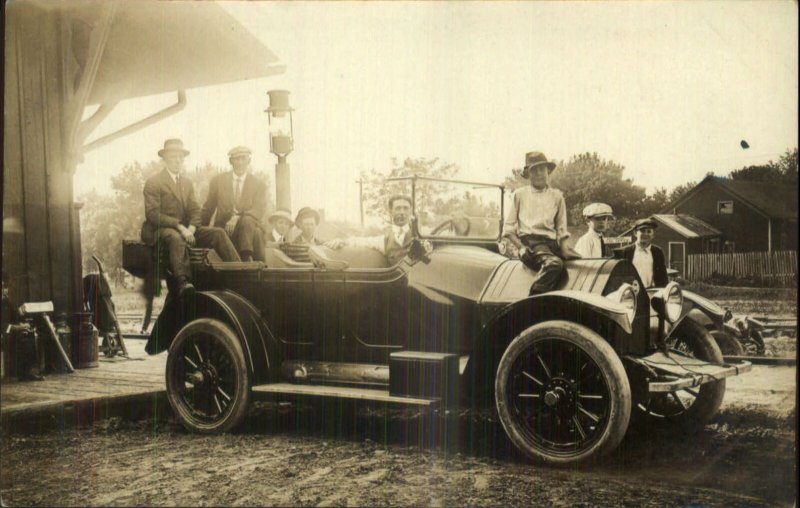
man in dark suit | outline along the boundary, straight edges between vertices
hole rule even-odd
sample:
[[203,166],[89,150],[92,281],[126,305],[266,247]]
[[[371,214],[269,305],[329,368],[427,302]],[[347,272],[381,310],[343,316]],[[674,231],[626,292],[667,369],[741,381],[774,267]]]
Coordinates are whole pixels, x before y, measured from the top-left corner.
[[257,177],[250,174],[251,150],[243,146],[236,146],[228,152],[229,160],[233,170],[216,176],[210,181],[209,192],[201,212],[201,223],[206,226],[211,225],[212,216],[214,216],[214,226],[225,229],[243,261],[263,260],[263,239],[261,223],[266,210],[266,185]]
[[146,182],[144,188],[145,213],[146,219],[142,226],[141,238],[144,243],[151,246],[164,245],[168,251],[170,267],[176,282],[179,298],[185,298],[195,291],[190,281],[190,265],[187,246],[211,247],[225,261],[241,261],[236,250],[223,229],[200,226],[200,207],[195,198],[192,181],[182,175],[184,157],[190,153],[183,148],[183,142],[178,139],[165,140],[164,148],[157,153],[164,161],[165,169],[149,178]]
[[634,226],[635,243],[615,252],[618,257],[626,259],[634,264],[645,288],[652,287],[664,287],[668,282],[664,252],[657,246],[652,244],[657,224],[651,218],[637,220]]

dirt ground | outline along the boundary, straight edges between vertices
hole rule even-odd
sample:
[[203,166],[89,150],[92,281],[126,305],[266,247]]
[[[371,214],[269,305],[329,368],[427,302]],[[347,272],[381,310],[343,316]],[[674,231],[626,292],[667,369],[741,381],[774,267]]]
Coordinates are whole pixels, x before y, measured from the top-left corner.
[[91,428],[67,429],[31,434],[20,430],[2,435],[0,489],[4,505],[169,505],[449,505],[754,506],[790,506],[795,498],[795,369],[791,367],[757,367],[752,373],[730,382],[722,411],[712,424],[690,435],[670,427],[632,427],[619,449],[601,464],[581,469],[559,470],[533,465],[515,454],[491,412],[427,412],[340,401],[287,402],[257,401],[241,431],[219,436],[190,435],[170,420],[132,422],[115,419],[99,421]]

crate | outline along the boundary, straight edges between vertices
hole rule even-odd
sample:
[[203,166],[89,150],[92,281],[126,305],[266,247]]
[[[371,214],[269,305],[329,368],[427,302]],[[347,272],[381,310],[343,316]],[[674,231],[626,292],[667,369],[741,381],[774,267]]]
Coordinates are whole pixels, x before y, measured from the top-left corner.
[[389,378],[389,387],[390,395],[395,396],[440,400],[447,405],[457,402],[458,392],[459,370],[459,358],[456,354],[412,351],[403,351],[390,354]]

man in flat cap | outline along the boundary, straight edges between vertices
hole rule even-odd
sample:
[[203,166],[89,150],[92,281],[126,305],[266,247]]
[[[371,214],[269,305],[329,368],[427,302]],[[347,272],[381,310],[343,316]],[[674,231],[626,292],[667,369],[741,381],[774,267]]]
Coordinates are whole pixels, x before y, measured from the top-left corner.
[[565,201],[562,192],[549,186],[549,175],[557,166],[548,160],[542,152],[528,152],[526,156],[522,176],[530,180],[530,185],[519,188],[514,193],[504,225],[503,236],[509,240],[518,251],[520,260],[530,269],[539,273],[530,290],[530,295],[535,295],[554,290],[559,281],[564,267],[564,259],[581,257],[565,243],[570,234],[567,230],[567,214]]
[[266,247],[277,248],[282,244],[289,241],[289,234],[294,224],[289,210],[283,209],[278,209],[269,216],[268,221],[272,228],[271,232],[268,235],[266,243]]
[[183,299],[195,291],[190,281],[190,262],[186,246],[193,246],[213,248],[224,261],[241,261],[236,250],[223,229],[201,226],[201,209],[196,201],[192,181],[182,174],[185,156],[189,154],[180,139],[167,139],[158,154],[162,158],[165,168],[147,180],[144,186],[145,215],[146,219],[142,225],[141,238],[144,243],[151,246],[164,245],[168,251],[170,267],[177,284],[178,297]]
[[243,261],[263,260],[263,238],[261,223],[266,210],[266,186],[262,180],[250,173],[251,152],[248,147],[238,146],[231,149],[228,154],[232,170],[215,176],[210,182],[208,195],[202,209],[201,220],[204,225],[209,225],[214,215],[214,226],[225,229]]
[[631,261],[639,274],[645,288],[654,287],[664,287],[668,282],[664,252],[657,246],[652,244],[655,234],[656,222],[649,218],[635,221],[634,227],[635,243],[617,251],[617,256]]
[[604,203],[592,203],[583,209],[582,214],[588,226],[588,231],[582,236],[578,240],[575,245],[575,251],[584,258],[601,258],[605,257],[605,248],[603,235],[607,228],[609,221],[614,219],[612,208],[608,205]]

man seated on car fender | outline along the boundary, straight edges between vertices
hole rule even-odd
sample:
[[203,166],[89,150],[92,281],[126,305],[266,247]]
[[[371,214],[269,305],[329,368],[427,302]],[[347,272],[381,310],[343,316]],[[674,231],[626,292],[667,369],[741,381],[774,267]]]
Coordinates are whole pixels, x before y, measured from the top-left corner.
[[526,156],[522,177],[530,179],[531,185],[519,188],[514,192],[504,225],[503,234],[518,250],[520,260],[530,269],[539,273],[530,290],[530,295],[542,294],[556,288],[564,268],[564,260],[581,257],[565,243],[570,235],[567,229],[567,214],[565,201],[562,192],[549,186],[549,175],[557,166],[548,160],[542,152],[528,152]]
[[631,261],[639,274],[645,288],[666,286],[669,281],[667,274],[664,252],[657,246],[652,243],[657,225],[652,219],[647,218],[636,221],[634,227],[635,243],[615,252],[616,256]]
[[367,247],[375,249],[385,255],[389,266],[399,263],[408,253],[412,240],[412,235],[410,230],[409,221],[411,217],[412,207],[411,198],[401,195],[392,195],[387,202],[393,226],[382,235],[366,237],[356,237],[344,239],[333,239],[323,245],[333,249],[338,249],[344,246]]

